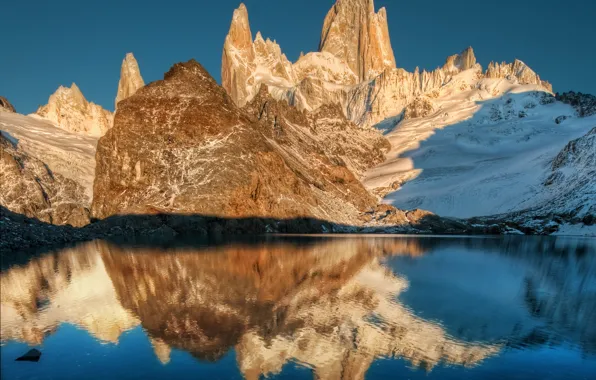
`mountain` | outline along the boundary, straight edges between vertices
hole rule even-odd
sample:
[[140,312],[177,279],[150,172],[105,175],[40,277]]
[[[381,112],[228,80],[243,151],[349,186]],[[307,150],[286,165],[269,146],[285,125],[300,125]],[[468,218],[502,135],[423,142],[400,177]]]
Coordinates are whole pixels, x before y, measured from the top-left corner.
[[132,53],[127,53],[122,63],[119,83],[118,86],[117,96],[115,102],[115,109],[117,109],[119,102],[133,95],[138,89],[142,88],[145,84],[140,72],[138,63]]
[[[119,104],[113,128],[99,140],[92,212],[95,217],[102,218],[119,213],[149,213],[160,212],[209,215],[224,217],[247,217],[251,216],[280,218],[311,217],[355,224],[360,212],[375,205],[375,201],[346,165],[361,171],[382,160],[382,149],[387,147],[379,133],[369,129],[361,129],[341,119],[341,113],[310,116],[282,102],[267,98],[266,89],[245,109],[239,109],[221,86],[195,61],[174,65],[161,81],[153,82]],[[343,138],[336,144],[330,136],[318,137],[319,132],[334,128],[343,130]]]
[[397,67],[390,41],[387,23],[387,11],[383,8],[375,13],[373,0],[338,0],[325,19],[318,52],[313,52],[303,55],[294,64],[288,60],[277,43],[268,39],[265,41],[259,32],[253,43],[247,8],[242,4],[234,13],[230,29],[224,45],[222,64],[222,85],[238,105],[243,106],[257,93],[261,83],[267,84],[271,95],[280,100],[284,99],[297,108],[311,111],[327,104],[340,104],[347,118],[359,125],[373,126],[392,117],[399,117],[408,105],[423,96],[433,97],[440,88],[448,84],[456,74],[476,68],[479,78],[507,79],[522,84],[536,84],[548,92],[552,92],[552,86],[521,61],[499,64],[493,63],[483,72],[470,46],[459,54],[448,57],[444,65],[431,72],[416,70],[412,73]]
[[52,122],[57,126],[67,131],[85,135],[99,137],[106,133],[111,126],[113,121],[113,114],[100,106],[92,102],[88,102],[76,84],[73,83],[70,88],[61,86],[58,89],[49,99],[47,104],[39,108],[33,116],[37,116]]

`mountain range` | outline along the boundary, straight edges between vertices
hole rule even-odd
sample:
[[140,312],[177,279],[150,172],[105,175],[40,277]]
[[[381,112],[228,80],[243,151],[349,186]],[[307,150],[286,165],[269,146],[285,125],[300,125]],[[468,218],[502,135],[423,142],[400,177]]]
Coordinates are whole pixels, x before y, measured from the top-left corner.
[[275,220],[311,219],[326,222],[314,228],[339,232],[530,233],[596,234],[596,97],[578,93],[555,94],[551,85],[519,59],[511,63],[491,63],[483,70],[471,47],[451,56],[437,70],[409,72],[397,66],[390,38],[386,8],[376,10],[373,0],[338,0],[325,16],[318,51],[303,54],[292,63],[275,41],[252,32],[246,5],[234,10],[222,53],[221,86],[196,60],[174,64],[161,80],[145,84],[136,58],[130,53],[123,59],[113,113],[87,100],[76,84],[60,88],[33,115],[19,115],[7,98],[0,97],[0,204],[6,218],[15,213],[49,224],[85,227],[117,215],[161,215],[200,216],[231,219],[264,218],[264,232],[277,231]]

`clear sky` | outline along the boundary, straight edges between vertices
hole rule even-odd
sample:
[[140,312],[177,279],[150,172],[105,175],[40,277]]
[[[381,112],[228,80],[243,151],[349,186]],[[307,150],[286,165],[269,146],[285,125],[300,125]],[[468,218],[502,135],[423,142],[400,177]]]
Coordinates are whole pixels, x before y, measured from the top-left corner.
[[[126,52],[132,51],[139,62],[142,74],[146,82],[160,79],[173,63],[195,58],[219,81],[222,49],[233,11],[239,4],[239,0],[142,0],[14,0],[4,2],[0,8],[2,35],[0,39],[0,95],[6,96],[22,114],[33,112],[61,85],[77,84],[88,99],[113,110],[121,62]],[[573,90],[596,94],[596,0],[448,0],[376,0],[377,9],[382,6],[387,7],[391,38],[398,66],[412,71],[416,66],[432,70],[442,64],[447,56],[458,52],[470,45],[474,47],[479,62],[485,67],[491,60],[511,62],[515,57],[523,60],[543,78],[553,83],[555,91]],[[264,37],[275,38],[290,60],[295,61],[300,53],[317,50],[323,18],[335,0],[245,0],[248,9],[253,35],[260,30]]]

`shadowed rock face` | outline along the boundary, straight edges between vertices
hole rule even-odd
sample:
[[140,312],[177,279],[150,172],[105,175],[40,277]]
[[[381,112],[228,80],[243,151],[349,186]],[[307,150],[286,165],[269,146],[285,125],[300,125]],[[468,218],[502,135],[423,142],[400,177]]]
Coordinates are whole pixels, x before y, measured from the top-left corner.
[[16,111],[14,107],[5,97],[1,96],[0,97],[0,111],[15,113]]
[[89,211],[83,206],[89,202],[85,190],[80,184],[57,173],[52,172],[44,162],[28,155],[17,147],[10,141],[0,134],[0,204],[11,211],[49,223],[60,225],[68,224],[79,227],[89,224]]
[[332,162],[316,140],[309,138],[307,132],[293,124],[292,119],[308,125],[307,116],[287,107],[278,117],[279,123],[267,118],[262,120],[238,108],[227,94],[195,60],[173,66],[162,81],[152,83],[120,103],[113,128],[98,142],[97,163],[92,210],[94,217],[103,218],[122,212],[151,213],[155,211],[235,217],[251,216],[285,218],[309,216],[334,221],[353,222],[359,210],[373,205],[374,201],[350,171],[340,162]]
[[556,99],[564,103],[569,104],[575,108],[579,117],[588,117],[596,114],[596,96],[589,94],[578,93],[571,91],[560,94],[556,93]]

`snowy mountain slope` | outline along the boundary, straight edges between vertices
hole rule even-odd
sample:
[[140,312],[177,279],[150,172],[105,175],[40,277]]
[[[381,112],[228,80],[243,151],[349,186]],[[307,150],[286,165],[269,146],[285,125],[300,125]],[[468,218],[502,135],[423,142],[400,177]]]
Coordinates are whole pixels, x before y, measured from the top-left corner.
[[47,164],[50,170],[75,181],[84,187],[86,195],[90,201],[92,197],[95,168],[95,153],[97,142],[97,138],[69,132],[57,127],[50,122],[40,118],[13,113],[0,112],[0,130],[2,134],[14,143],[27,154],[40,160]]
[[[478,78],[475,68],[458,74],[446,85],[442,87],[433,102],[436,111],[425,117],[405,120],[391,130],[391,119],[379,127],[388,130],[387,136],[393,147],[386,162],[366,173],[365,186],[381,195],[400,189],[386,197],[385,202],[404,209],[420,208],[429,210],[443,216],[468,217],[502,213],[537,207],[549,202],[554,195],[545,189],[544,183],[551,174],[552,161],[569,141],[583,136],[596,125],[596,117],[577,118],[572,107],[559,102],[540,85],[534,84],[520,85],[517,80]],[[564,212],[572,203],[560,202],[557,212]]]

